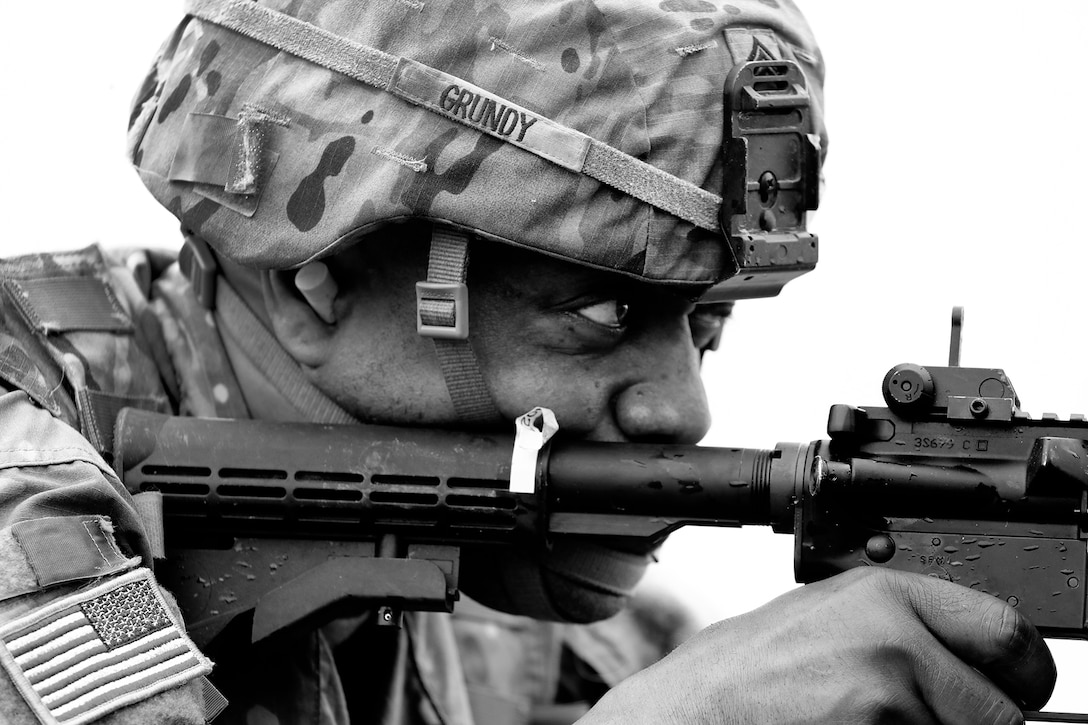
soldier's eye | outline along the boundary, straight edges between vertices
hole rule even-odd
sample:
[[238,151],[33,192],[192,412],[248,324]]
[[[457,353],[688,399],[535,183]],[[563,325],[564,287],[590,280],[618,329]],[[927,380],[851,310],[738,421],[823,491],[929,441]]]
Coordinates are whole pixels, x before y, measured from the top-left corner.
[[576,312],[591,321],[609,328],[618,329],[623,327],[630,310],[629,304],[615,299],[609,299],[579,308]]

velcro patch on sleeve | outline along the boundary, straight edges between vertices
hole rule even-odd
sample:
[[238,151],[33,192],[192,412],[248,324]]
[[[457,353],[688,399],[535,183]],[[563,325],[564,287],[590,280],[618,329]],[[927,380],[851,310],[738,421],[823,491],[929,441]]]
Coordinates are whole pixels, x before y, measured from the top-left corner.
[[18,689],[43,725],[80,725],[211,672],[211,664],[188,638],[164,600],[148,569],[141,568],[92,588],[62,598],[0,628],[0,662]]
[[109,520],[98,516],[67,516],[63,517],[49,517],[18,522],[11,527],[12,534],[22,549],[40,588],[73,581],[100,577],[134,567],[139,559],[125,556],[117,547]]
[[74,331],[100,331],[129,334],[133,332],[133,326],[109,285],[101,279],[90,277],[58,277],[20,280],[8,279],[3,282],[3,287],[30,325],[44,334],[53,334]]

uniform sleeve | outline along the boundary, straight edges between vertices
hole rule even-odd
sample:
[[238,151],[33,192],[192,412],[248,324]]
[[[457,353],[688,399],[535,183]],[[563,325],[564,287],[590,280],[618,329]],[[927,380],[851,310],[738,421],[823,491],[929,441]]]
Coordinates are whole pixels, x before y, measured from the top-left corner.
[[141,563],[150,561],[142,526],[131,499],[111,469],[79,433],[34,404],[24,393],[0,391],[0,551],[0,722],[16,725],[37,723],[79,725],[86,722],[204,724],[202,676],[212,667],[185,635],[175,604]]

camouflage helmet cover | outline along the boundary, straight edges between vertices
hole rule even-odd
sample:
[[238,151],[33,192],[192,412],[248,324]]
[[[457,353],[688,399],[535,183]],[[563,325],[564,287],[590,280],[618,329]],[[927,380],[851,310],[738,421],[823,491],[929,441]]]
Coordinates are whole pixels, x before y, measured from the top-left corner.
[[[468,120],[459,121],[215,23],[189,16],[165,44],[135,102],[129,132],[129,154],[144,183],[164,206],[227,258],[247,266],[288,269],[332,253],[378,226],[412,217],[430,219],[569,260],[654,281],[706,285],[720,278],[727,253],[721,231],[685,220],[511,143],[532,130],[533,115],[569,128],[714,193],[722,187],[723,89],[731,67],[747,60],[769,57],[798,61],[808,78],[818,133],[823,134],[821,115],[822,66],[812,36],[791,0],[551,0],[513,0],[496,4],[457,0],[262,0],[242,5],[278,11],[340,38],[413,61],[454,83],[438,83],[439,103]],[[490,134],[471,128],[473,121],[499,130]]]

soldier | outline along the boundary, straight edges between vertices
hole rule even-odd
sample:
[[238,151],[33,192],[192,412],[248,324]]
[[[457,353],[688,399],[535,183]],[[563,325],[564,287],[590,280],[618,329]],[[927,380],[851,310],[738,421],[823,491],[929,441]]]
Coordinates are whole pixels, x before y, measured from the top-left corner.
[[[206,658],[185,636],[174,606],[147,568],[154,554],[140,510],[148,499],[128,495],[101,456],[112,448],[112,421],[122,406],[201,416],[499,428],[538,404],[553,409],[565,434],[595,440],[697,442],[710,422],[698,371],[700,352],[716,340],[728,308],[694,304],[731,269],[715,196],[739,178],[720,153],[727,122],[722,96],[730,69],[749,60],[789,60],[805,70],[819,136],[820,60],[803,19],[786,0],[509,3],[497,6],[412,0],[274,3],[190,0],[190,15],[165,45],[133,107],[130,158],[153,195],[180,219],[186,242],[182,266],[148,251],[115,262],[96,249],[3,262],[0,304],[0,492],[0,665],[0,706],[5,722],[204,722],[203,677],[210,673],[232,702],[218,723],[499,722],[470,691],[489,689],[517,713],[555,693],[554,666],[473,673],[468,653],[485,647],[498,619],[417,614],[399,635],[350,618],[250,647],[228,639]],[[1036,630],[994,598],[943,582],[882,571],[850,573],[789,593],[756,611],[705,629],[656,665],[616,685],[581,722],[1019,722],[1020,706],[1041,705],[1054,683],[1053,664]],[[492,608],[544,620],[589,623],[622,609],[650,554],[639,542],[567,538],[546,551],[509,549],[464,560],[466,592]]]

